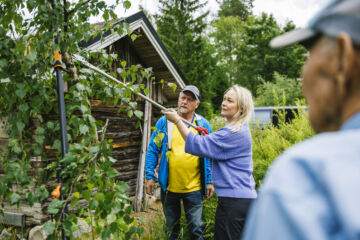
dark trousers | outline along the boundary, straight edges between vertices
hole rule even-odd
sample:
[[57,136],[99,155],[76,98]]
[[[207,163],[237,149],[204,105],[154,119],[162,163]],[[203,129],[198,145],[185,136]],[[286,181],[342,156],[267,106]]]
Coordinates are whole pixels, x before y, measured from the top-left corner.
[[188,229],[191,235],[191,239],[197,239],[201,240],[204,238],[202,236],[204,228],[203,223],[202,216],[203,200],[202,196],[201,191],[196,191],[188,193],[179,193],[167,192],[161,191],[161,199],[166,220],[167,230],[168,239],[177,239],[180,231],[181,203],[181,199],[182,199],[186,217],[187,221]]
[[241,239],[241,234],[243,230],[247,213],[251,203],[252,199],[240,198],[222,197],[218,197],[218,205],[216,210],[215,221],[215,229],[214,240],[236,240]]

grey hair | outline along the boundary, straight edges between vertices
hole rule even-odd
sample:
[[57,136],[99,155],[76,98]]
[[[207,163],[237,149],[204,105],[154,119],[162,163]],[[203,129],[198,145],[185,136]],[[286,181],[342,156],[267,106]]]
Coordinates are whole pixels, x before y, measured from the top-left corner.
[[230,127],[232,132],[235,132],[240,130],[245,123],[249,122],[252,116],[254,110],[254,106],[251,92],[247,89],[241,86],[237,85],[233,85],[223,94],[225,95],[229,90],[234,90],[238,98],[237,104],[238,106],[238,111],[233,117],[231,121],[228,125],[228,127]]

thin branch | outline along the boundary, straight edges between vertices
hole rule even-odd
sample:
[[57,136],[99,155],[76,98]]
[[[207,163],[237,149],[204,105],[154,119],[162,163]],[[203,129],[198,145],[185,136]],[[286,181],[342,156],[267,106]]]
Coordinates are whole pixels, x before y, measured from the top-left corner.
[[66,33],[68,30],[68,19],[69,13],[66,8],[67,1],[66,0],[62,1],[65,3],[63,3],[64,19],[64,32]]

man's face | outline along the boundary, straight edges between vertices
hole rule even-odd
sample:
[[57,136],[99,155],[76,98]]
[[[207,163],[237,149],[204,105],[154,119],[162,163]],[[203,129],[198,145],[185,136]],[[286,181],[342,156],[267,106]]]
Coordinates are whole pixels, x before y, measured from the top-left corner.
[[184,114],[185,115],[191,113],[193,113],[198,106],[199,106],[199,102],[196,99],[194,95],[190,92],[181,92],[178,99],[178,110],[180,114]]
[[316,132],[337,131],[341,125],[342,107],[343,100],[340,95],[338,90],[339,88],[337,78],[338,76],[337,71],[339,67],[338,60],[336,53],[336,44],[330,40],[322,37],[310,50],[310,56],[303,68],[302,72],[303,78],[303,91],[308,103],[309,109],[309,116],[310,122]]

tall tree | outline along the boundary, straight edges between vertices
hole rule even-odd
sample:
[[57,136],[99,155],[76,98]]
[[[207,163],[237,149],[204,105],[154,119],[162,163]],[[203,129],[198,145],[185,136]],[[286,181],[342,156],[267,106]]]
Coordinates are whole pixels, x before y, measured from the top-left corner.
[[288,31],[296,27],[290,21],[283,29],[278,25],[273,16],[264,13],[259,17],[249,17],[244,25],[244,34],[242,43],[240,48],[237,49],[237,62],[241,78],[240,82],[249,88],[250,88],[255,96],[258,85],[262,84],[262,80],[271,82],[274,80],[273,75],[275,71],[290,78],[299,78],[300,74],[305,58],[306,51],[303,47],[296,45],[278,50],[270,49],[269,44],[270,40],[284,32]]
[[[212,76],[208,66],[212,64],[212,59],[211,52],[207,45],[208,44],[207,40],[203,37],[206,27],[206,18],[210,12],[204,11],[207,1],[201,2],[197,0],[160,0],[160,14],[155,15],[157,31],[164,43],[184,74],[189,83],[195,85],[200,89],[202,97],[202,101],[210,101],[212,94],[209,83]],[[202,110],[206,104],[200,104]],[[203,14],[198,15],[199,12]]]
[[218,63],[226,68],[226,73],[228,84],[232,84],[236,83],[241,76],[239,76],[239,71],[237,58],[238,50],[241,46],[243,41],[244,33],[243,21],[239,17],[235,16],[230,16],[226,17],[222,16],[217,20],[212,23],[213,30],[210,35],[213,39],[214,44],[217,52]]
[[220,5],[220,9],[218,13],[219,17],[237,16],[241,18],[242,20],[246,20],[249,15],[251,15],[251,11],[253,6],[253,0],[219,0]]

